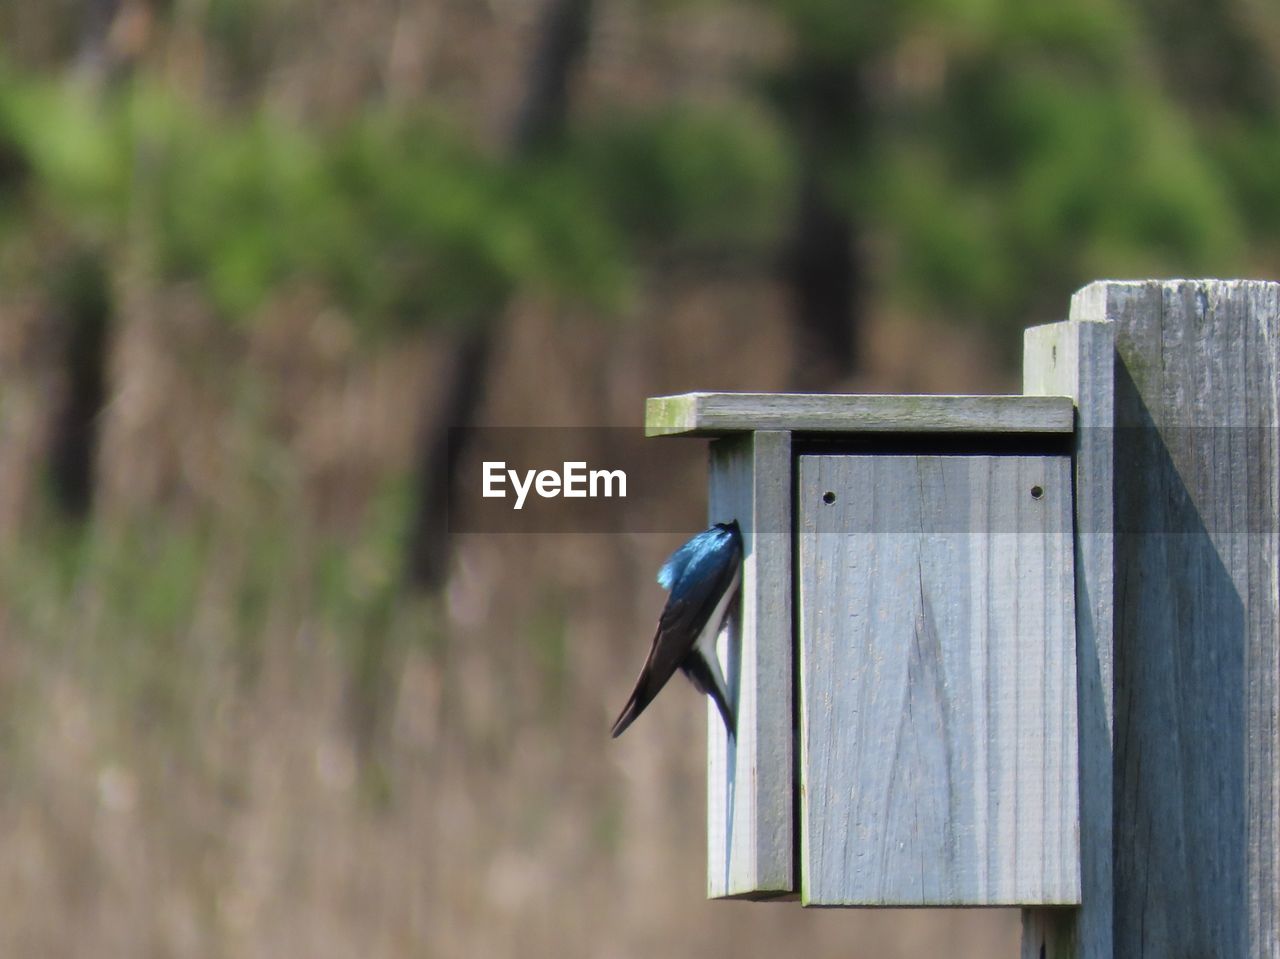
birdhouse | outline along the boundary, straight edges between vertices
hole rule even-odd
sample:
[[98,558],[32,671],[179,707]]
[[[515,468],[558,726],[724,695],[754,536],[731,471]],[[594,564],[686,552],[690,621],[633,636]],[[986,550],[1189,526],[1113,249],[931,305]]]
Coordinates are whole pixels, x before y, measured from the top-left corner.
[[1070,397],[1033,396],[903,396],[694,393],[649,399],[645,425],[650,436],[710,436],[709,512],[712,522],[739,521],[744,547],[741,603],[719,638],[719,653],[737,718],[737,737],[730,738],[713,706],[708,721],[708,895],[752,899],[798,897],[804,904],[831,906],[961,906],[1066,905],[1080,902],[1079,800]]

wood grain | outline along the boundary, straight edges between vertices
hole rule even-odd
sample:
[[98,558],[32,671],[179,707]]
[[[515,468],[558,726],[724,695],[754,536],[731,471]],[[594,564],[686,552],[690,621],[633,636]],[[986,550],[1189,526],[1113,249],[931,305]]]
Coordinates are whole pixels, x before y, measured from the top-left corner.
[[1280,811],[1280,585],[1277,574],[1280,449],[1277,444],[1280,372],[1280,284],[1259,282],[1171,281],[1093,286],[1085,291],[1116,329],[1116,549],[1115,956],[1280,956],[1280,884],[1278,874]]
[[1071,398],[1042,396],[853,395],[847,394],[723,393],[700,392],[648,399],[646,406],[646,434],[651,436],[672,435],[716,435],[753,430],[786,430],[800,432],[964,432],[1067,433],[1073,428],[1073,408]]
[[1078,810],[1070,461],[1066,456],[805,455],[799,458],[798,509],[801,711],[801,897],[813,905],[987,905],[1079,902]]
[[737,739],[731,742],[713,704],[708,710],[708,897],[773,898],[794,891],[794,807],[792,625],[792,473],[790,433],[764,431],[714,441],[710,453],[709,515],[712,523],[737,519],[745,539],[741,613],[721,632],[718,649],[737,719]]
[[[1028,335],[1027,388],[1078,396],[1077,517],[1081,555],[1098,550],[1080,566],[1084,899],[1082,910],[1027,910],[1023,957],[1119,957],[1280,956],[1279,830],[1280,826],[1280,577],[1277,566],[1280,495],[1280,348],[1280,285],[1261,281],[1180,281],[1098,282],[1077,293],[1070,318],[1080,348],[1073,356],[1051,332]],[[1088,636],[1098,657],[1098,691],[1089,692]],[[1109,472],[1115,525],[1106,522]],[[1102,722],[1114,716],[1114,737],[1102,735]],[[1114,336],[1114,353],[1101,341]]]
[[1069,395],[1077,402],[1077,426],[1074,436],[1076,606],[1077,610],[1077,683],[1080,746],[1082,907],[1078,910],[1024,909],[1022,959],[1111,959],[1113,955],[1112,769],[1114,718],[1113,582],[1114,556],[1113,506],[1114,330],[1097,295],[1106,287],[1096,284],[1075,297],[1068,321],[1026,330],[1024,345],[1024,390],[1030,394]]

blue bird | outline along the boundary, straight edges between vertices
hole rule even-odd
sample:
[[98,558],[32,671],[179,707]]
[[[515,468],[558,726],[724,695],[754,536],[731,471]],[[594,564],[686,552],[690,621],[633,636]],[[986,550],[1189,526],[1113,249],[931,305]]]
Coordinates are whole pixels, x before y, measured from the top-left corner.
[[679,667],[698,690],[712,697],[731,736],[735,734],[735,721],[715,649],[716,637],[741,583],[742,543],[737,520],[699,532],[670,556],[657,575],[657,581],[671,592],[658,622],[656,635],[631,697],[612,727],[612,735],[616,738],[641,714]]

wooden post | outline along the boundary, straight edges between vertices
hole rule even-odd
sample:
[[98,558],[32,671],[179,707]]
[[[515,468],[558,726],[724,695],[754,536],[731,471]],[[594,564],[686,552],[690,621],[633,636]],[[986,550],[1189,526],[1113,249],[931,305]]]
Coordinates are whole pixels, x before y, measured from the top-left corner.
[[1077,397],[1077,587],[1081,738],[1083,907],[1078,910],[1026,910],[1023,957],[1246,957],[1280,955],[1280,733],[1280,536],[1280,348],[1280,284],[1242,281],[1096,283],[1076,294],[1069,322],[1027,333],[1027,392],[1065,393]]

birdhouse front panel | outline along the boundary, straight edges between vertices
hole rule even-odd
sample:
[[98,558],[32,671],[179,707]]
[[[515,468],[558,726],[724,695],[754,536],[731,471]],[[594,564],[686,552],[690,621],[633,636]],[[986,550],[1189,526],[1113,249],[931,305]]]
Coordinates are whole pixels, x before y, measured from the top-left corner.
[[823,905],[994,905],[1078,903],[1080,890],[1071,471],[1068,455],[913,455],[836,453],[798,456],[796,509],[799,706],[799,883],[802,902]]

